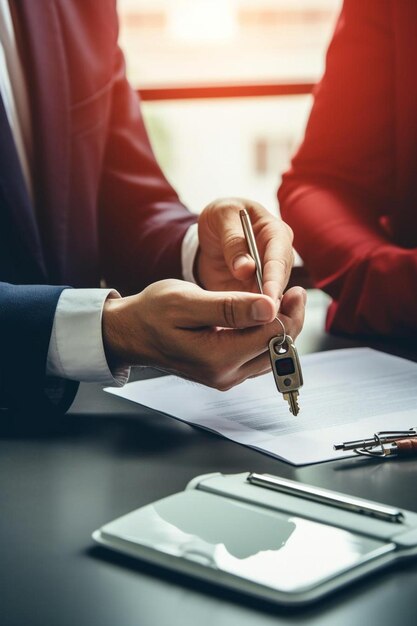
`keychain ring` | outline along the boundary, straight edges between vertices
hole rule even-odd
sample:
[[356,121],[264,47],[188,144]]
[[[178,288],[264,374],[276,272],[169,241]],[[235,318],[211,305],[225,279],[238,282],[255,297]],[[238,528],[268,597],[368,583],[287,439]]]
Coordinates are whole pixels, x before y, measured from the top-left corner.
[[281,346],[285,343],[286,339],[287,336],[286,331],[284,324],[281,319],[277,316],[276,315],[275,320],[279,322],[282,328],[283,333],[281,334],[283,335],[277,335],[277,337],[282,336],[282,340],[276,342],[278,346]]

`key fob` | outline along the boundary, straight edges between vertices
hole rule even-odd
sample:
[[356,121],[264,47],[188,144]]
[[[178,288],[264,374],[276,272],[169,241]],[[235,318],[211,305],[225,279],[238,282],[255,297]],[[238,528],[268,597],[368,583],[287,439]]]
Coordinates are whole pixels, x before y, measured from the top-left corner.
[[290,392],[297,391],[303,384],[303,380],[301,368],[297,350],[291,337],[287,334],[283,343],[281,343],[282,337],[277,336],[272,338],[269,342],[269,352],[272,370],[278,391],[282,394],[287,394]]

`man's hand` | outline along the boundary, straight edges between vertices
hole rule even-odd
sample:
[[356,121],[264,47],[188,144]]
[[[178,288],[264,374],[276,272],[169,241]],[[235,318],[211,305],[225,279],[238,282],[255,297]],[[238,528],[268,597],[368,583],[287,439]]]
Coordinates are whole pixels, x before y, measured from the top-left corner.
[[248,251],[239,215],[240,209],[246,209],[250,216],[263,268],[263,290],[279,307],[284,290],[288,282],[294,258],[292,246],[293,236],[291,229],[281,220],[273,216],[260,204],[246,200],[233,198],[218,200],[208,205],[199,217],[198,230],[200,247],[195,269],[200,284],[206,289],[213,290],[258,291],[255,279],[255,264]]
[[[107,357],[111,366],[124,365],[147,365],[156,367],[221,390],[226,390],[248,378],[264,373],[270,369],[267,347],[270,338],[282,330],[279,324],[275,319],[276,303],[267,295],[231,291],[221,292],[206,291],[190,283],[174,280],[165,280],[153,284],[137,295],[119,299],[110,299],[106,301],[103,314],[103,337]],[[304,317],[305,291],[296,286],[284,295],[281,302],[280,316],[288,332],[294,339],[302,328]]]

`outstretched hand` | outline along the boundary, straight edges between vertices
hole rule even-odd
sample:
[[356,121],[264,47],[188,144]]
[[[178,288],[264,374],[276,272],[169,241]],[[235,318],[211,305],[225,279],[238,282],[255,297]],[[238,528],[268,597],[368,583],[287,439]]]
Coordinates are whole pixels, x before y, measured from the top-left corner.
[[[139,294],[124,298],[107,300],[103,311],[103,336],[106,353],[110,364],[115,366],[122,364],[153,366],[221,390],[228,389],[248,378],[264,373],[270,369],[267,347],[270,338],[282,330],[275,318],[277,305],[269,296],[239,291],[216,292],[208,291],[190,283],[176,280],[166,280],[152,284]],[[289,334],[295,338],[302,328],[304,317],[305,291],[296,287],[286,292],[281,302],[280,316]]]

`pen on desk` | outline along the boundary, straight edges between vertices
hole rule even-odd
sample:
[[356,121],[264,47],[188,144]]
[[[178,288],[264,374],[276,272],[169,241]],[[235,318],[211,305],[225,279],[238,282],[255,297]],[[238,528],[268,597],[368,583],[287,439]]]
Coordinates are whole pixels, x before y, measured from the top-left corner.
[[373,437],[360,440],[353,440],[333,445],[334,450],[349,451],[353,451],[359,454],[377,457],[392,456],[417,455],[417,426],[407,430],[389,431],[380,431],[374,434]]
[[298,483],[294,481],[265,474],[250,473],[247,479],[249,483],[303,498],[352,512],[373,517],[385,521],[397,523],[401,523],[405,520],[402,511],[393,507],[374,503],[369,503],[364,500],[343,494],[335,493],[316,487]]
[[397,440],[417,437],[417,427],[413,427],[408,430],[404,430],[380,431],[376,433],[370,438],[361,439],[344,442],[333,446],[335,450],[340,450],[344,451],[353,450],[359,448],[364,448],[371,447],[383,443],[388,443]]

